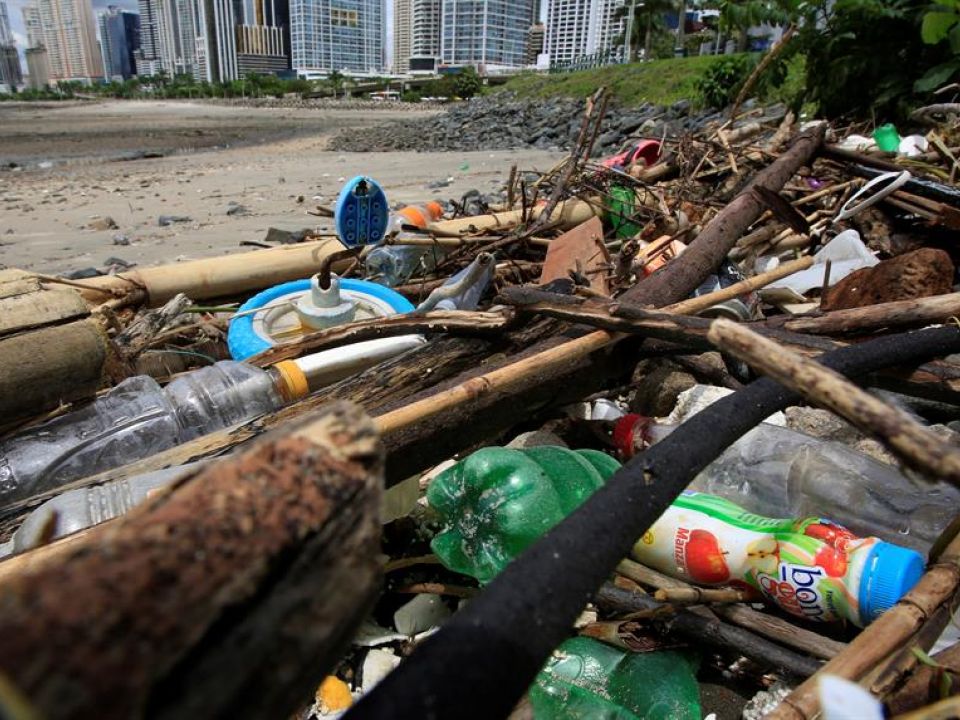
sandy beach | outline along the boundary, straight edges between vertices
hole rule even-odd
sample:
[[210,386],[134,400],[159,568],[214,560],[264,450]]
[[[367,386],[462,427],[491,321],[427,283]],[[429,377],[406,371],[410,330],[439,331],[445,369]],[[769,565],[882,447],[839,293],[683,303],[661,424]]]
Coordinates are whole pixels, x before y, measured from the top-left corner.
[[[437,110],[252,108],[174,101],[117,101],[92,103],[0,104],[0,265],[50,273],[104,266],[111,257],[143,265],[250,250],[240,242],[263,240],[270,226],[290,230],[330,228],[332,222],[306,213],[317,205],[332,205],[344,182],[359,173],[373,177],[382,184],[391,203],[458,198],[470,189],[491,193],[501,188],[513,163],[524,169],[549,169],[563,154],[536,150],[454,153],[338,153],[325,150],[330,137],[346,128],[360,133],[369,125],[427,115]],[[163,214],[191,218],[162,228],[157,219]],[[116,229],[91,230],[91,224],[108,217],[116,223]],[[447,182],[441,189],[427,186]]]

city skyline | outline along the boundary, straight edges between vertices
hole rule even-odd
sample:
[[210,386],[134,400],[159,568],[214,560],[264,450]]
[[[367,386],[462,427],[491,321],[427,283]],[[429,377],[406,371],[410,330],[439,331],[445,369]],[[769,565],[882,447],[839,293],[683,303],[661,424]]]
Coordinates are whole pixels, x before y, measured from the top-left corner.
[[[36,0],[5,0],[9,13],[11,34],[18,51],[22,67],[26,72],[25,50],[29,47],[28,34],[24,25],[22,10],[24,6],[34,4]],[[395,21],[395,0],[382,0],[383,4],[382,23],[385,27],[383,47],[383,70],[389,70],[396,62],[395,53],[394,29]],[[124,11],[142,15],[142,0],[91,0],[95,21],[99,24],[99,15],[109,7],[114,6]],[[546,20],[547,0],[534,2],[534,22]],[[424,1],[410,0],[410,6],[419,5]],[[251,4],[249,0],[241,0],[245,6]],[[442,0],[433,0],[438,7]],[[290,53],[291,49],[288,45],[285,50]],[[539,18],[535,16],[539,9]],[[417,54],[414,50],[413,55]]]

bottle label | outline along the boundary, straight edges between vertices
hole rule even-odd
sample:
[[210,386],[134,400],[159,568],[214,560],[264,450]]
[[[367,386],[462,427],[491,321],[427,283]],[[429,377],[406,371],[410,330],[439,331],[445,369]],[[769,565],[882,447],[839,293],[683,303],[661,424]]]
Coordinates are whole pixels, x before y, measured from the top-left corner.
[[858,594],[865,559],[877,538],[859,539],[843,528],[821,517],[796,520],[767,518],[750,513],[725,499],[698,493],[684,493],[634,546],[633,554],[639,561],[663,572],[702,585],[728,585],[758,591],[789,613],[813,621],[848,620],[860,625]]

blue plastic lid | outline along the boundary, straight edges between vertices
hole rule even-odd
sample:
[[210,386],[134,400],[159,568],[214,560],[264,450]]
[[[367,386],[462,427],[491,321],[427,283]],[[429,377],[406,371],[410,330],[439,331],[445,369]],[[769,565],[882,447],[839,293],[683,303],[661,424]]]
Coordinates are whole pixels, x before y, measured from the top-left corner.
[[885,542],[878,542],[873,547],[865,562],[859,588],[859,613],[863,626],[871,622],[896,603],[917,584],[924,572],[924,560],[922,555],[915,551]]

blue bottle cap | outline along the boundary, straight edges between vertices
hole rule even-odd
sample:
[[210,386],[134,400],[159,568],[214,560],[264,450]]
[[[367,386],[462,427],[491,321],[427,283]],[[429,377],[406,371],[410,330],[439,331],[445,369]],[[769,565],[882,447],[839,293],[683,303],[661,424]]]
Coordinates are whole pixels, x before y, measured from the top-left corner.
[[878,542],[873,547],[865,563],[859,589],[859,613],[863,626],[867,625],[896,603],[915,586],[923,574],[925,562],[922,555],[915,551],[885,542]]
[[335,209],[335,227],[342,243],[348,247],[379,243],[386,233],[389,213],[386,197],[381,187],[370,177],[358,176],[346,183],[339,196]]

